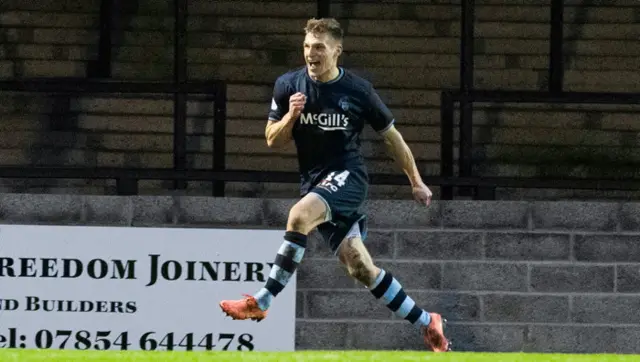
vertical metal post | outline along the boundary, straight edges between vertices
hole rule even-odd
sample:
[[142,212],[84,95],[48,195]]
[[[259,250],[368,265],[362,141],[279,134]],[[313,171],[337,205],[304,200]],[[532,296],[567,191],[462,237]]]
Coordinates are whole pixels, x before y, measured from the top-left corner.
[[330,9],[331,1],[329,0],[317,0],[317,17],[320,18],[325,18],[330,16]]
[[133,178],[121,177],[116,179],[116,186],[118,195],[138,195],[138,180]]
[[97,58],[88,70],[89,77],[94,78],[111,78],[112,44],[112,39],[111,37],[113,25],[113,20],[115,12],[114,0],[102,0],[100,7],[100,27],[98,51]]
[[[188,4],[186,0],[174,0],[174,13],[175,17],[174,30],[174,84],[178,89],[178,86],[185,83],[187,76],[186,37],[186,25],[188,8]],[[178,171],[186,170],[187,161],[186,140],[187,94],[181,91],[174,92],[174,169]],[[186,189],[187,185],[185,180],[174,180],[174,189]]]
[[[226,119],[227,89],[226,84],[222,81],[216,83],[214,106],[214,118],[213,141],[213,158],[212,162],[214,171],[224,171],[226,168]],[[223,197],[225,193],[225,181],[213,180],[213,196]]]
[[[453,153],[454,144],[454,104],[450,93],[446,92],[442,92],[440,101],[441,129],[441,161],[440,169],[442,178],[451,178],[453,175],[454,151]],[[449,185],[442,185],[440,198],[444,200],[453,200],[453,186]]]
[[549,71],[548,76],[549,82],[548,84],[549,92],[563,92],[564,62],[563,45],[564,41],[563,29],[564,23],[563,18],[564,8],[564,4],[563,0],[552,0],[550,8],[550,35],[549,42],[550,46],[549,53]]
[[[461,3],[461,19],[460,60],[460,90],[461,96],[460,100],[459,145],[459,174],[463,177],[468,177],[472,175],[472,168],[473,122],[472,118],[473,108],[473,101],[466,96],[471,91],[474,89],[474,34],[475,12],[475,0],[463,0]],[[468,189],[461,189],[461,194],[466,194]]]

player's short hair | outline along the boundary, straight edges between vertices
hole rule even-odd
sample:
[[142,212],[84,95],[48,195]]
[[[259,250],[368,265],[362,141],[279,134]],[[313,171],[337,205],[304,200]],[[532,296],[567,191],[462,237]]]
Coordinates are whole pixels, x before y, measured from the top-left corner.
[[343,39],[344,33],[342,28],[340,24],[336,19],[332,18],[325,18],[317,19],[313,18],[308,20],[305,29],[304,27],[305,34],[311,33],[316,34],[324,34],[328,33],[336,40],[341,42]]

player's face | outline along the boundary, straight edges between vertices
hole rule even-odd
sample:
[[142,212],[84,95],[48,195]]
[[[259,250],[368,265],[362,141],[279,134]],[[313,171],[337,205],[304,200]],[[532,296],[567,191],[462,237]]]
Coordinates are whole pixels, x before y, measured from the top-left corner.
[[315,79],[322,81],[329,81],[332,74],[332,70],[336,69],[337,65],[338,59],[342,51],[342,45],[329,34],[317,34],[309,33],[305,36],[304,45],[304,55],[309,74]]

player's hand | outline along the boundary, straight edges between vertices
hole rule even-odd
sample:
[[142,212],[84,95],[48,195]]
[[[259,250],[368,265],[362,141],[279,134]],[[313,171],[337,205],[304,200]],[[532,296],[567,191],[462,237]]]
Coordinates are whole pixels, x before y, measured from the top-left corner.
[[298,92],[291,96],[289,102],[289,111],[291,114],[293,119],[297,119],[300,115],[304,108],[306,101],[306,96],[302,93]]
[[421,204],[424,204],[425,206],[429,206],[431,201],[432,196],[432,192],[431,191],[425,184],[421,182],[412,187],[412,192],[415,199],[415,200]]

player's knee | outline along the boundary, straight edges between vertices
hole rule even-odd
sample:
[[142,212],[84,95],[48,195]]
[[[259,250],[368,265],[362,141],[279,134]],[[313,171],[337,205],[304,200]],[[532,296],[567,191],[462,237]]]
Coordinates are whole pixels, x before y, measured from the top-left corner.
[[313,219],[311,211],[305,208],[297,207],[294,206],[289,212],[288,223],[288,230],[295,231],[306,234],[310,231],[310,225]]
[[310,196],[303,199],[297,203],[290,209],[287,224],[287,229],[291,231],[296,231],[302,233],[307,234],[320,223],[324,221],[325,209],[325,204],[318,198]]

